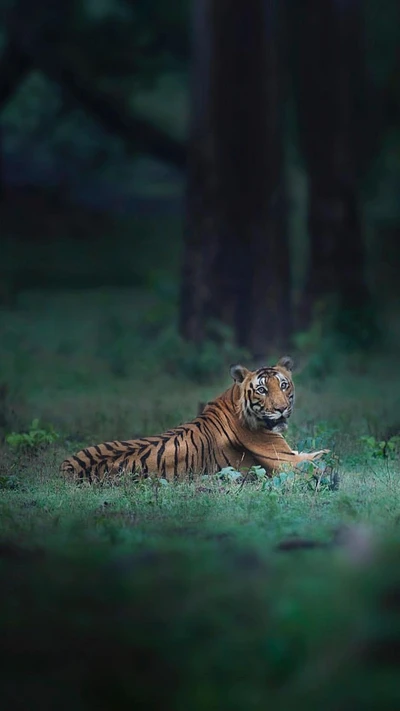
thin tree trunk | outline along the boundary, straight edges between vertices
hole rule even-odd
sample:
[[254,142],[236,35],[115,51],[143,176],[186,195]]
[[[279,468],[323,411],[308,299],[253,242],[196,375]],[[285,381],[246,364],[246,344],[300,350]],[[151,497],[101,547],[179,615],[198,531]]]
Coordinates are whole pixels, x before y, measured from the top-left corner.
[[237,0],[196,0],[195,11],[194,65],[192,80],[192,113],[187,201],[187,227],[183,271],[181,321],[181,331],[186,338],[198,342],[205,338],[208,320],[214,319],[230,327],[239,343],[257,355],[286,346],[290,334],[289,271],[288,241],[285,229],[282,140],[282,74],[278,45],[280,32],[276,3],[253,0],[245,4]]
[[297,97],[301,146],[304,154],[309,180],[309,209],[310,261],[304,291],[300,320],[303,327],[309,326],[315,305],[322,300],[339,297],[340,309],[359,310],[368,298],[368,289],[365,278],[364,259],[364,243],[358,189],[360,146],[360,131],[359,96],[363,89],[363,46],[361,0],[304,0],[301,4],[301,24],[295,65],[297,69]]
[[0,112],[4,109],[6,104],[10,100],[21,83],[26,77],[32,69],[32,62],[27,56],[21,53],[15,43],[10,40],[7,43],[0,60]]
[[182,278],[181,284],[180,331],[187,339],[200,344],[206,337],[207,309],[211,299],[211,274],[215,258],[215,252],[218,241],[218,224],[216,211],[213,207],[217,193],[214,144],[210,107],[212,52],[210,26],[212,4],[210,0],[193,0],[191,92],[191,108],[189,129],[187,186],[186,191],[186,209],[187,213]]

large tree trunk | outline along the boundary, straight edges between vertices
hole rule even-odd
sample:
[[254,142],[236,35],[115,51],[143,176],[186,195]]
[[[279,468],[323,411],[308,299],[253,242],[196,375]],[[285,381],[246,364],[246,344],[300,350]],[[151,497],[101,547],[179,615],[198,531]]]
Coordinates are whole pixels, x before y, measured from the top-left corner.
[[[298,37],[295,68],[300,139],[309,179],[309,211],[310,259],[300,317],[302,328],[309,325],[316,305],[324,302],[337,304],[341,315],[346,311],[355,313],[362,309],[368,299],[368,289],[365,278],[363,233],[358,191],[360,156],[362,149],[359,138],[365,134],[360,127],[360,96],[364,87],[361,0],[304,0],[301,4],[301,25],[295,31]],[[298,14],[296,25],[300,22]]]
[[32,69],[32,65],[31,61],[25,54],[21,53],[15,43],[10,40],[3,51],[0,61],[0,112],[4,109],[7,103],[12,97],[19,86]]
[[248,348],[256,355],[286,347],[290,332],[289,254],[285,223],[282,136],[282,76],[279,48],[280,27],[274,1],[195,0],[194,61],[192,80],[192,116],[188,164],[187,225],[182,284],[181,331],[186,338],[199,343],[206,337],[208,321],[213,319],[231,327],[238,343]]

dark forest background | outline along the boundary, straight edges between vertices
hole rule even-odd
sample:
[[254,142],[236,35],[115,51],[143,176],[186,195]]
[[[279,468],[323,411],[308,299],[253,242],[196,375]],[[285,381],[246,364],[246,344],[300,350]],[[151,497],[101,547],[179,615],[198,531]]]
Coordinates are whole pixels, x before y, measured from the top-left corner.
[[2,1],[0,20],[1,234],[0,299],[4,306],[17,306],[20,293],[29,289],[89,289],[101,287],[142,287],[173,303],[170,315],[183,338],[197,345],[228,338],[257,358],[292,347],[319,348],[322,340],[334,332],[337,346],[364,348],[377,343],[392,329],[399,302],[400,168],[400,10],[396,0],[387,0],[384,13],[376,0],[300,0],[296,3],[216,0],[160,0],[14,1]]
[[[0,657],[0,707],[5,710],[114,711],[163,707],[175,711],[390,710],[399,708],[400,629],[400,383],[397,373],[400,338],[400,0],[97,0],[0,0]],[[62,459],[92,444],[158,434],[195,417],[200,406],[230,386],[229,364],[272,364],[287,351],[295,356],[296,406],[286,438],[298,451],[331,450],[317,465],[267,478],[261,467],[242,473],[226,468],[212,477],[169,483],[164,479],[124,480],[116,486],[80,486],[59,476]]]

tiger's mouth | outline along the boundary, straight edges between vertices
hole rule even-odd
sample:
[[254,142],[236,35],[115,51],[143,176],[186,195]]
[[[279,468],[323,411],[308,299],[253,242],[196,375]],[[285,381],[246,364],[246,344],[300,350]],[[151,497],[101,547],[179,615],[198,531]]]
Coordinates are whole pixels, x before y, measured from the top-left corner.
[[285,431],[288,427],[287,420],[290,415],[285,416],[283,415],[279,417],[273,417],[265,415],[262,419],[264,427],[270,431],[277,432]]

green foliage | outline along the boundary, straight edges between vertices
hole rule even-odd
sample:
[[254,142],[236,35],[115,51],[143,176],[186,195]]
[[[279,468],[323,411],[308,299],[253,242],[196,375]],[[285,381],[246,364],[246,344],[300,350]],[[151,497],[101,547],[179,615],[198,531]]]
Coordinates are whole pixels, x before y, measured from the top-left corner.
[[306,364],[305,373],[306,377],[320,378],[330,374],[334,371],[338,350],[337,339],[331,329],[327,331],[324,321],[323,312],[317,311],[316,315],[309,329],[295,333],[293,337],[293,343],[300,358],[306,359]]
[[400,436],[396,435],[391,437],[386,440],[382,439],[380,440],[370,435],[364,435],[360,437],[360,439],[364,446],[366,454],[372,458],[383,459],[393,459],[398,458],[400,451]]
[[300,357],[306,361],[305,376],[317,379],[333,373],[337,368],[339,362],[347,355],[353,352],[358,353],[365,360],[370,349],[376,346],[377,342],[382,342],[382,335],[378,325],[378,317],[371,303],[358,310],[340,306],[331,302],[331,306],[320,304],[316,307],[313,322],[308,330],[295,333],[293,340],[294,345],[298,352]]
[[44,427],[45,426],[40,426],[39,419],[34,419],[31,424],[28,432],[20,433],[12,432],[6,436],[6,443],[12,448],[18,451],[22,451],[27,450],[36,451],[44,448],[58,440],[59,435],[51,425]]
[[243,479],[243,474],[239,471],[234,469],[234,467],[228,466],[222,469],[216,473],[216,477],[220,478],[222,480],[226,480],[234,482]]
[[331,454],[330,461],[321,461],[317,464],[305,461],[298,464],[293,472],[288,469],[270,477],[266,476],[266,471],[263,467],[256,465],[246,470],[240,472],[231,467],[226,467],[216,474],[216,477],[225,482],[238,485],[238,494],[242,491],[244,485],[250,483],[259,483],[259,492],[280,493],[284,495],[288,493],[301,492],[305,487],[317,492],[337,490],[338,486],[337,462],[335,457]]
[[199,383],[213,382],[222,376],[226,371],[230,363],[248,359],[249,355],[246,350],[235,345],[231,329],[218,323],[209,323],[208,339],[200,344],[188,342],[176,334],[173,330],[167,331],[159,343],[159,355],[165,365],[166,370],[172,375],[190,379]]
[[340,433],[337,427],[329,422],[323,420],[314,424],[312,428],[312,433],[301,438],[298,442],[298,451],[314,451],[323,449],[327,449],[334,446],[335,435]]
[[0,475],[0,490],[13,490],[18,488],[19,486],[19,480],[17,476],[13,475]]
[[333,328],[337,337],[339,349],[347,352],[356,350],[360,350],[364,351],[372,348],[378,344],[382,345],[383,334],[380,326],[379,313],[377,308],[371,297],[366,296],[364,303],[357,308],[355,307],[349,308],[347,302],[338,305],[333,322]]
[[111,373],[118,378],[122,378],[127,376],[129,372],[129,366],[132,355],[132,337],[124,322],[115,315],[111,315],[103,321],[99,328],[98,339],[98,353],[108,364]]

